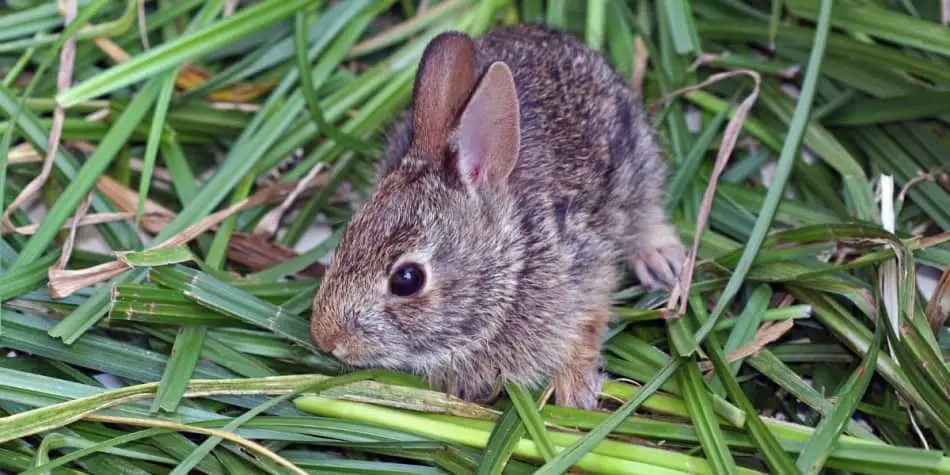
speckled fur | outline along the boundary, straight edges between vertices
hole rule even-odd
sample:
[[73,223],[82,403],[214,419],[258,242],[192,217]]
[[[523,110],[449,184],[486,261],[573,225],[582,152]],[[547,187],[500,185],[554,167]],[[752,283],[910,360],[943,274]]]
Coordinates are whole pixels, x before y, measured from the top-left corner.
[[[600,343],[609,315],[609,305],[623,259],[669,266],[675,273],[682,263],[682,247],[662,208],[666,169],[634,95],[600,55],[566,34],[530,25],[497,29],[476,40],[476,77],[481,77],[493,61],[503,61],[512,71],[520,105],[521,142],[519,158],[505,189],[469,194],[451,166],[458,137],[450,134],[444,158],[421,157],[412,150],[412,118],[400,122],[391,131],[374,195],[352,219],[315,301],[311,329],[315,341],[346,349],[342,359],[355,366],[381,366],[411,371],[462,397],[480,402],[493,398],[506,380],[534,386],[553,376],[557,403],[586,408],[595,406],[600,385]],[[428,288],[419,296],[401,299],[388,294],[387,282],[394,265],[408,255],[427,266]]]

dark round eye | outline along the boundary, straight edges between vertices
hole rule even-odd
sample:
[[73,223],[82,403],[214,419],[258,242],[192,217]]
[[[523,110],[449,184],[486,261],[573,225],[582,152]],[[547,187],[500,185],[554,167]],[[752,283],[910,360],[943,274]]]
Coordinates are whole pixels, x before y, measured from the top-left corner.
[[419,292],[425,284],[425,274],[421,267],[416,264],[411,263],[404,264],[397,268],[390,277],[389,282],[390,292],[395,295],[401,297],[406,297],[411,296]]

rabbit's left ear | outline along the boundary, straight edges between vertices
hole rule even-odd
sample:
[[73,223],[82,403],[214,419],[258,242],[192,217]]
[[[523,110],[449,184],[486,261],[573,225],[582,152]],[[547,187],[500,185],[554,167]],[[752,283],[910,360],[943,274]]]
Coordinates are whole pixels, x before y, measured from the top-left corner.
[[475,47],[472,39],[467,34],[459,32],[446,32],[438,35],[429,43],[423,53],[414,85],[412,110],[413,136],[412,148],[423,157],[441,165],[451,129],[458,119],[459,113],[471,94],[476,82],[475,63]]
[[471,185],[483,184],[502,185],[506,182],[517,161],[520,147],[520,111],[516,88],[511,71],[505,63],[499,61],[493,63],[483,77],[462,113],[458,127],[458,153],[457,164],[459,175],[466,184]]

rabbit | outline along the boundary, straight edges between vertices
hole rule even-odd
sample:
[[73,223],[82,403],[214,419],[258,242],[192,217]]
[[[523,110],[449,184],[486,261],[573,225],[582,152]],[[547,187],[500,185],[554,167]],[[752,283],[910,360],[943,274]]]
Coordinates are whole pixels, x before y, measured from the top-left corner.
[[635,96],[600,54],[564,32],[540,26],[503,26],[475,39],[459,31],[440,32],[425,47],[416,74],[409,114],[390,131],[371,195],[350,220],[313,302],[310,330],[315,344],[350,367],[383,367],[425,376],[432,385],[465,400],[484,403],[494,400],[509,381],[531,388],[553,383],[555,404],[587,409],[596,407],[603,379],[601,343],[611,316],[610,306],[624,259],[645,289],[671,289],[679,275],[686,252],[664,209],[664,193],[667,168]]

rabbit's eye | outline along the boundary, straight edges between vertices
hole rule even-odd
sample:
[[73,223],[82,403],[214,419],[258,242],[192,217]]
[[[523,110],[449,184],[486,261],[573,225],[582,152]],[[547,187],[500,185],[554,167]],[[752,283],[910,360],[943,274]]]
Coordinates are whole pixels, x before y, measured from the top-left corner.
[[390,292],[395,295],[401,297],[408,297],[417,293],[423,288],[425,281],[425,273],[419,265],[410,263],[411,264],[405,264],[396,269],[390,277],[389,282]]

